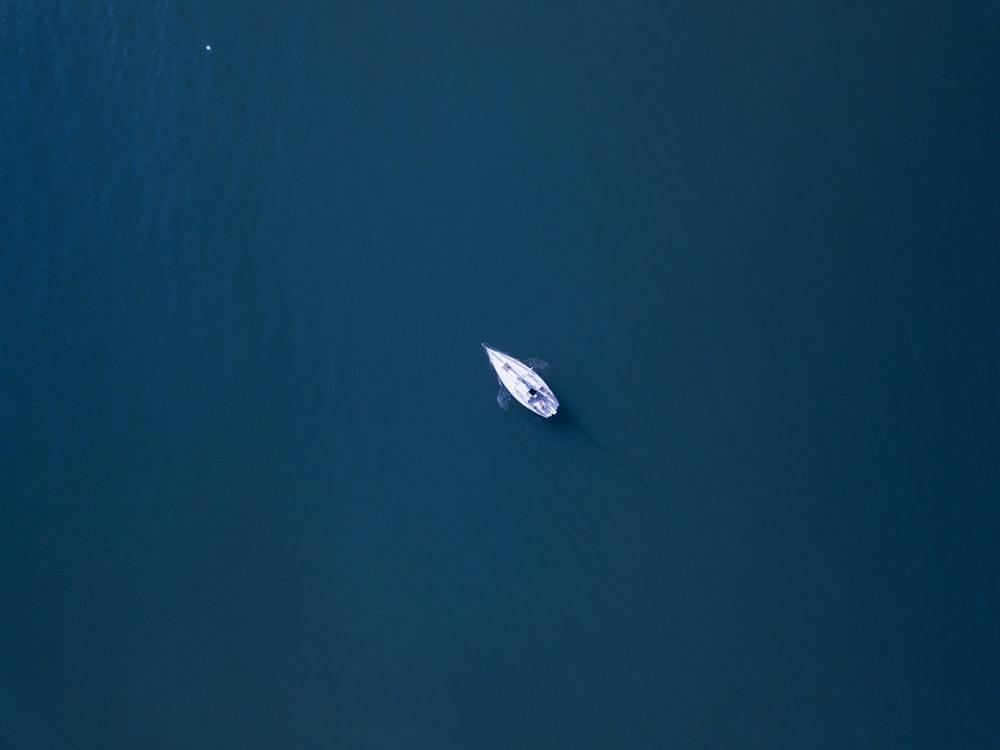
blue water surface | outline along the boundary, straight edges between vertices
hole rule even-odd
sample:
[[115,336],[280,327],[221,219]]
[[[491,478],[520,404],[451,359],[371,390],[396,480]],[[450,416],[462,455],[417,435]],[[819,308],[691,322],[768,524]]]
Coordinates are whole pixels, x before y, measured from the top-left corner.
[[[227,3],[0,0],[0,746],[7,748],[996,748],[1000,743],[998,394],[1000,21],[996,3],[835,6],[805,3]],[[522,358],[543,357],[562,407],[553,420],[499,407],[482,340]]]

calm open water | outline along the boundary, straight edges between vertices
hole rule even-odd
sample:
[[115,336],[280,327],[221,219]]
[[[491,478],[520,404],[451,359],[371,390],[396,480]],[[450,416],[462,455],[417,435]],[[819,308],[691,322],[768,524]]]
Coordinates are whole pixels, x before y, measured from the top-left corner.
[[[0,746],[7,748],[994,748],[1000,745],[999,359],[1000,7],[995,3],[571,3],[234,3],[0,0]],[[563,408],[553,421],[499,408],[481,340],[521,357],[543,357]]]

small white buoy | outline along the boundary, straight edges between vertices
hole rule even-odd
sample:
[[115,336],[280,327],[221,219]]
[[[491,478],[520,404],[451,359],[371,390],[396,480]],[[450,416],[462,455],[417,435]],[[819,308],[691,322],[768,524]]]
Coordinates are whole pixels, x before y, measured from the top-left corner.
[[205,48],[205,50],[211,52],[211,49],[212,51],[211,45],[206,45]]

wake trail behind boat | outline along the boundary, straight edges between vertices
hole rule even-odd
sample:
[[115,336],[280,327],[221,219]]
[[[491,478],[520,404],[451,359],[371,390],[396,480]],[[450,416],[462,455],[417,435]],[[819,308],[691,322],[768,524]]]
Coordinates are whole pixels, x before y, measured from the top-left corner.
[[587,431],[583,430],[564,408],[563,412],[564,428],[569,433],[580,436],[603,453],[606,457],[645,489],[648,494],[657,495],[657,490],[626,464],[608,448],[590,435]]

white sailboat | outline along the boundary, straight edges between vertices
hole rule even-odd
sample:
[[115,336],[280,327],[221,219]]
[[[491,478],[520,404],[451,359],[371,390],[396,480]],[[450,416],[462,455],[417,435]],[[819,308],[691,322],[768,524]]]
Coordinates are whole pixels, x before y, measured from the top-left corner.
[[482,345],[485,350],[502,386],[520,403],[538,415],[548,418],[556,414],[560,402],[545,382],[533,368],[508,354],[492,348],[484,343]]

